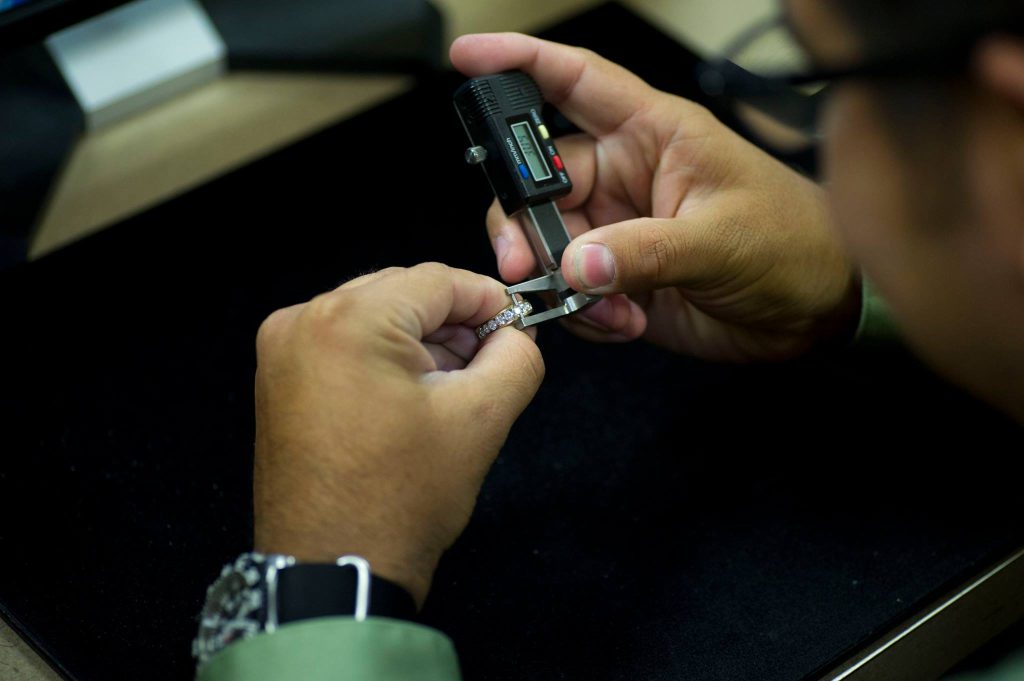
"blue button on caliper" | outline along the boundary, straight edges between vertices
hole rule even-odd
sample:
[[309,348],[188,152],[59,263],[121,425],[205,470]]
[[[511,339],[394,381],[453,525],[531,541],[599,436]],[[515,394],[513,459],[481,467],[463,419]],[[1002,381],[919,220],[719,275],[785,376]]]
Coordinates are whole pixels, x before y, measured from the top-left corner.
[[529,179],[529,174],[527,168],[525,164],[519,164],[519,171],[521,175],[524,180]]

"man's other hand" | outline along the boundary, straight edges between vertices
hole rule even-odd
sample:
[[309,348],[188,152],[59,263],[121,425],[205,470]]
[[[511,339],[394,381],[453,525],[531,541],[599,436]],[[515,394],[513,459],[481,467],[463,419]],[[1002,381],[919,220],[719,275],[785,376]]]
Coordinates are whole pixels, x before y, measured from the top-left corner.
[[[697,104],[654,89],[628,71],[588,51],[517,34],[487,34],[459,37],[450,50],[453,65],[469,77],[518,68],[534,77],[545,97],[584,132],[559,140],[559,149],[575,185],[571,194],[558,202],[573,240],[561,259],[565,279],[576,290],[606,294],[605,299],[573,317],[570,325],[579,335],[595,340],[623,341],[641,336],[673,350],[712,360],[738,361],[788,359],[824,342],[851,337],[859,312],[858,276],[833,235],[823,193],[816,185],[743,140]],[[515,283],[527,277],[535,268],[534,256],[519,225],[506,217],[495,202],[486,219],[502,278]]]
[[394,268],[361,277],[309,302],[274,312],[261,326],[257,339],[256,411],[257,433],[254,482],[256,550],[292,554],[305,561],[332,562],[339,555],[351,553],[366,557],[375,572],[408,588],[419,605],[425,598],[438,559],[465,528],[485,476],[511,426],[538,389],[544,373],[543,360],[530,334],[504,327],[480,343],[474,329],[510,302],[501,283],[487,277],[433,263],[406,269]]

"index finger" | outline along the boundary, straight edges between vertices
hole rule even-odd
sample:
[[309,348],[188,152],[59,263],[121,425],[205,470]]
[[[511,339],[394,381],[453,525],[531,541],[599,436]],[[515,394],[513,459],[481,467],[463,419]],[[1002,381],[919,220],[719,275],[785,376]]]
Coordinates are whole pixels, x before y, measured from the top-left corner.
[[466,76],[484,75],[509,70],[521,70],[532,76],[546,99],[581,129],[595,136],[605,135],[618,128],[644,108],[654,90],[634,74],[588,50],[564,45],[517,33],[468,34],[455,40],[450,49],[451,63]]
[[391,322],[397,321],[401,329],[418,340],[447,324],[458,324],[476,327],[512,303],[503,284],[492,278],[468,271],[449,267],[439,263],[425,263],[408,269],[398,270],[352,289],[335,293],[353,297],[374,310],[374,318]]

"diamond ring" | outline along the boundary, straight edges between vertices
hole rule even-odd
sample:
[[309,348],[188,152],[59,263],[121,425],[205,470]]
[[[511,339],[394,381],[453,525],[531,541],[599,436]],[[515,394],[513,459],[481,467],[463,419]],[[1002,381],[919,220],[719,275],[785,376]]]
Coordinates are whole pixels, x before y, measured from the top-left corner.
[[479,338],[483,339],[491,333],[495,331],[499,328],[513,324],[516,320],[524,317],[532,312],[532,305],[516,294],[513,297],[513,304],[505,308],[488,321],[478,327],[476,331]]

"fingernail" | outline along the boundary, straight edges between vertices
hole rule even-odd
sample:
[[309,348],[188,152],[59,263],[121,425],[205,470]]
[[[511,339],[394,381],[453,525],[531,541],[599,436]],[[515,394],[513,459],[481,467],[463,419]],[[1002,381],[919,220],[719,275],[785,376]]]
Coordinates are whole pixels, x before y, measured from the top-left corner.
[[496,238],[494,247],[499,270],[500,270],[504,260],[507,255],[509,247],[509,240],[505,235],[500,235]]
[[615,266],[614,259],[610,251],[605,245],[595,243],[584,245],[578,249],[574,257],[574,263],[578,280],[589,290],[593,290],[608,286],[615,280]]

